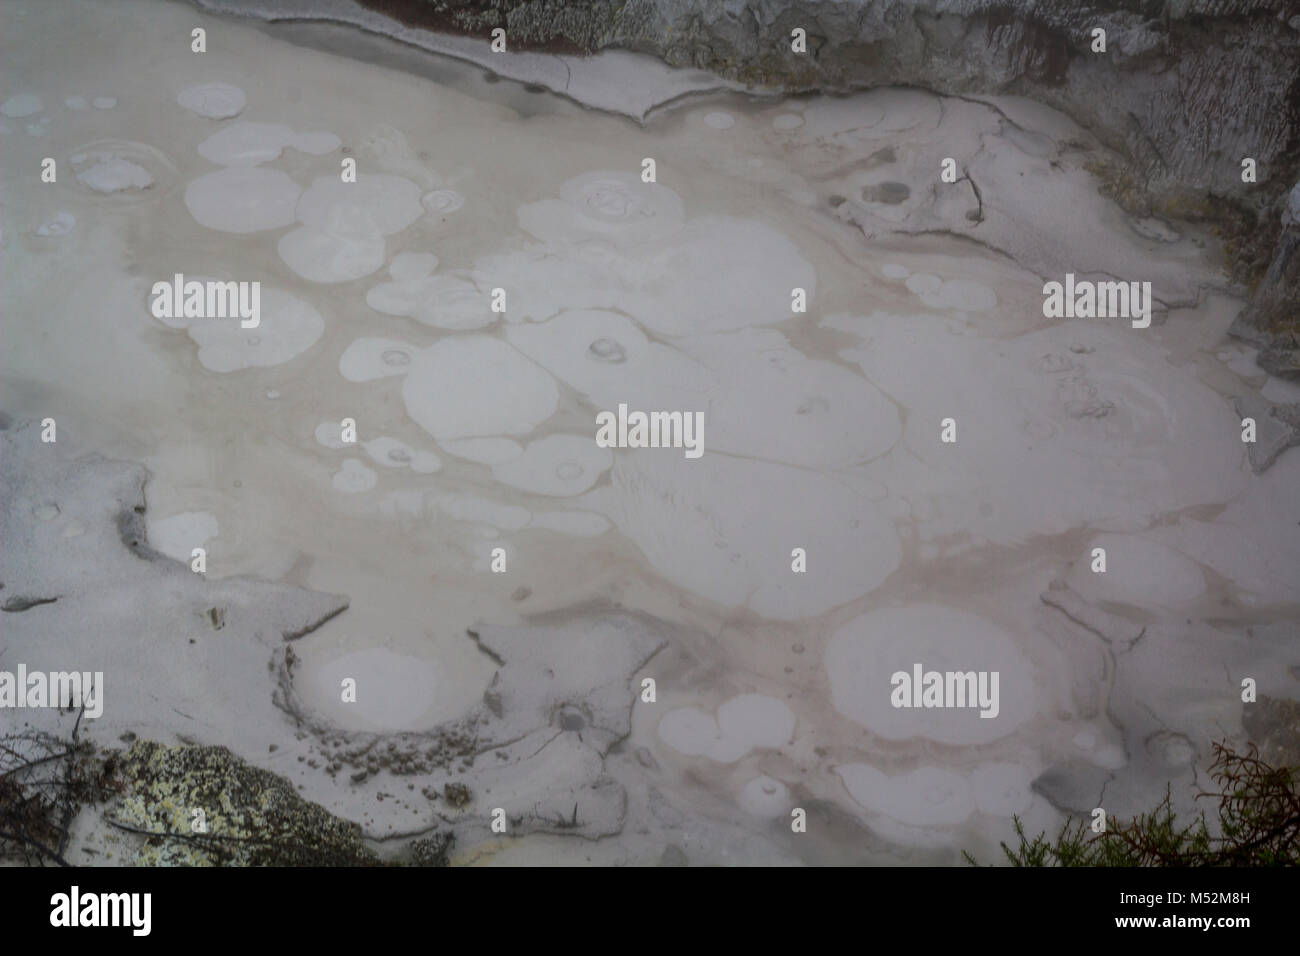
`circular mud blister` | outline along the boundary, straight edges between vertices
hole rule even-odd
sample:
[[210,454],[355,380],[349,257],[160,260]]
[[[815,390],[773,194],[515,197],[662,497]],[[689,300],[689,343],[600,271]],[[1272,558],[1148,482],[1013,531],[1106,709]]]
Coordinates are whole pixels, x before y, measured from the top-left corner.
[[439,189],[424,193],[421,198],[421,203],[424,209],[430,214],[439,215],[447,214],[458,210],[464,206],[464,200],[462,195],[450,189]]
[[240,88],[231,84],[220,82],[212,82],[189,87],[181,91],[176,97],[178,104],[193,112],[208,119],[223,119],[235,117],[245,108],[247,101],[244,91]]
[[71,151],[68,156],[76,189],[82,196],[96,201],[121,205],[156,201],[169,193],[178,182],[179,174],[173,163],[158,149],[143,143],[121,140],[106,139],[92,142]]

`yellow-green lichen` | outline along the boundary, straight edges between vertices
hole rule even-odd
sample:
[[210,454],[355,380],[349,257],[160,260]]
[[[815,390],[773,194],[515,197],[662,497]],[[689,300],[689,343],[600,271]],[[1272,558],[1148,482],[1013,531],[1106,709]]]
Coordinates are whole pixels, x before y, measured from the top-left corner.
[[197,866],[228,865],[374,865],[379,861],[365,845],[358,827],[301,798],[284,778],[250,766],[223,747],[170,747],[143,740],[134,744],[121,761],[122,797],[108,815],[118,826],[148,836],[137,857],[137,864]]

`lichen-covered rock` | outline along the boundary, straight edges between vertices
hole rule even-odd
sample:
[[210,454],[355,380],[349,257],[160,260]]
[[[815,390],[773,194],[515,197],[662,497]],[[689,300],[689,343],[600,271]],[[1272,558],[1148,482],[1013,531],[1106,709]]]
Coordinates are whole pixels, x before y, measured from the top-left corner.
[[446,831],[440,831],[428,837],[422,838],[413,842],[410,847],[413,864],[420,866],[443,867],[450,865],[450,854],[455,843],[454,835]]
[[223,747],[170,747],[146,740],[135,743],[121,760],[120,771],[125,790],[118,804],[109,811],[109,820],[138,833],[152,834],[138,853],[137,864],[199,866],[231,865],[254,866],[374,865],[378,857],[364,845],[358,825],[340,819],[298,796],[289,781],[249,765]]

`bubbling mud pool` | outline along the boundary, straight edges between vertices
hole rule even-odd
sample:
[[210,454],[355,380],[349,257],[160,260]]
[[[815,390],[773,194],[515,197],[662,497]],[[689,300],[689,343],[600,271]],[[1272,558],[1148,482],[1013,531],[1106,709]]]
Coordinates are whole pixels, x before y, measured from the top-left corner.
[[[1102,196],[1087,167],[1105,151],[1060,114],[1013,98],[976,101],[901,89],[781,100],[718,95],[678,101],[639,124],[548,98],[517,111],[518,87],[446,84],[292,44],[240,22],[142,0],[78,14],[27,3],[3,37],[3,408],[14,423],[57,419],[59,448],[145,464],[148,544],[184,567],[204,548],[206,578],[236,595],[245,576],[342,597],[345,607],[285,645],[226,610],[210,665],[241,676],[214,685],[172,679],[165,619],[149,617],[151,578],[114,592],[111,551],[82,552],[59,507],[26,490],[12,504],[33,527],[29,556],[6,544],[10,564],[83,568],[66,596],[96,608],[96,629],[11,614],[0,647],[34,667],[104,657],[109,691],[101,735],[142,731],[221,745],[292,780],[385,848],[438,828],[454,830],[463,862],[956,862],[962,848],[991,859],[1017,813],[1032,830],[1098,806],[1131,817],[1171,782],[1186,790],[1213,737],[1240,732],[1240,679],[1294,694],[1282,636],[1295,631],[1300,559],[1296,452],[1259,476],[1247,466],[1232,397],[1271,388],[1223,336],[1240,303],[1226,294],[1214,241],[1187,225],[1138,223]],[[1041,285],[1068,272],[1152,282],[1157,321],[1044,319]],[[174,274],[263,284],[259,327],[220,317],[153,319],[147,290]],[[891,707],[890,675],[913,668],[1000,673],[998,712]],[[704,414],[704,454],[596,445],[596,414],[620,407]],[[208,29],[209,52],[193,55],[186,39],[194,25]],[[505,837],[488,829],[496,806],[513,822]],[[10,430],[13,445],[36,443],[36,425]],[[58,161],[57,182],[38,182],[45,156]],[[958,182],[938,177],[948,156],[960,157]],[[435,796],[465,785],[468,802]]]

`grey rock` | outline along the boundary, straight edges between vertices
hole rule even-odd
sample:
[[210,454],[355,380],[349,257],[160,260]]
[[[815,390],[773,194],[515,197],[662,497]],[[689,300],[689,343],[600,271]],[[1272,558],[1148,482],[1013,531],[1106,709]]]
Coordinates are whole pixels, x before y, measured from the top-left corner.
[[1032,789],[1043,797],[1054,807],[1062,812],[1087,817],[1101,802],[1103,791],[1112,774],[1103,768],[1079,762],[1071,762],[1050,768],[1032,782]]
[[1257,395],[1250,394],[1235,398],[1234,404],[1238,414],[1243,418],[1250,417],[1256,421],[1256,441],[1247,445],[1248,458],[1255,473],[1261,473],[1271,466],[1285,450],[1300,443],[1300,404],[1275,404]]
[[675,845],[669,845],[664,850],[660,859],[659,865],[667,867],[683,867],[688,865],[689,861],[684,851],[679,847]]
[[[1278,237],[1273,258],[1258,286],[1252,299],[1230,327],[1230,334],[1260,348],[1257,364],[1271,374],[1293,379],[1300,378],[1300,225],[1289,225]],[[1290,201],[1295,202],[1295,190]]]

